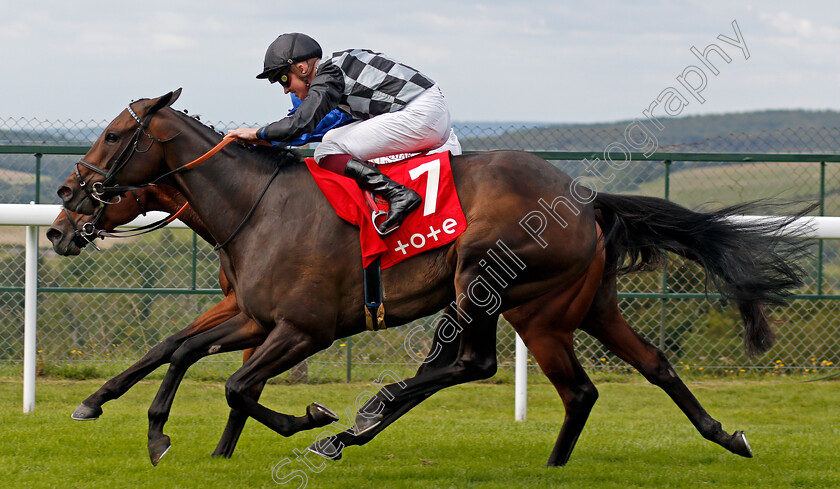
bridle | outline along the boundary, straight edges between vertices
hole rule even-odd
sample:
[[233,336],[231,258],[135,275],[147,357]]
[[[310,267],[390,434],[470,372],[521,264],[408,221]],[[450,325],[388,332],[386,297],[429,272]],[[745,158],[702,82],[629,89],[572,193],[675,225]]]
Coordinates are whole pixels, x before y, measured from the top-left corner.
[[[149,224],[132,229],[123,231],[119,230],[107,231],[104,228],[100,229],[97,226],[106,208],[104,205],[98,207],[90,220],[81,226],[79,225],[66,208],[62,207],[62,210],[65,214],[73,229],[74,239],[79,246],[83,247],[89,244],[94,247],[97,251],[102,251],[93,240],[97,238],[103,239],[107,237],[116,238],[122,238],[133,237],[148,233],[166,226],[182,215],[188,207],[189,203],[184,203],[177,211],[166,217]],[[140,208],[142,216],[146,216],[148,211],[137,194],[135,190],[130,190],[137,204]]]
[[[135,154],[148,152],[154,142],[165,143],[174,139],[177,135],[165,140],[160,139],[148,133],[147,129],[155,112],[150,113],[142,121],[129,104],[126,110],[139,124],[132,137],[114,161],[114,163],[107,172],[81,158],[75,165],[74,170],[79,187],[91,198],[99,202],[101,206],[119,203],[121,199],[121,194],[131,190],[136,190],[156,183],[159,178],[147,185],[137,186],[107,186],[113,180],[115,175],[124,168]],[[95,182],[90,185],[82,176],[79,170],[80,165],[106,178],[100,182]],[[151,140],[148,147],[142,150],[137,147],[143,135]],[[106,194],[114,194],[118,199],[113,202],[106,198]]]
[[89,244],[94,247],[97,251],[102,251],[93,241],[97,236],[97,230],[94,224],[100,219],[105,207],[103,206],[99,207],[94,214],[91,220],[80,227],[67,209],[62,206],[62,210],[65,214],[73,229],[73,241],[81,248]]
[[[156,111],[152,111],[141,120],[129,104],[126,109],[139,125],[129,142],[117,157],[109,170],[105,171],[82,159],[76,163],[74,171],[79,185],[89,197],[100,203],[93,219],[80,228],[76,224],[66,209],[64,209],[74,229],[76,236],[92,244],[90,237],[133,237],[159,229],[174,221],[186,208],[189,204],[185,204],[175,213],[166,218],[130,231],[114,231],[96,230],[95,224],[104,212],[105,206],[121,202],[121,193],[132,192],[139,203],[139,199],[134,191],[155,185],[160,181],[172,175],[188,171],[206,161],[236,139],[226,136],[209,151],[192,161],[163,174],[146,184],[127,186],[109,185],[114,179],[116,174],[124,168],[135,154],[148,152],[155,142],[164,144],[176,138],[181,132],[167,139],[160,139],[148,133],[147,129]],[[250,210],[238,226],[225,241],[214,246],[214,252],[225,247],[243,228],[255,211],[280,169],[278,165]],[[106,178],[101,181],[89,185],[78,170],[80,165]],[[142,135],[151,140],[148,147],[142,150],[137,148]],[[116,195],[118,199],[115,203],[105,198],[108,194]]]

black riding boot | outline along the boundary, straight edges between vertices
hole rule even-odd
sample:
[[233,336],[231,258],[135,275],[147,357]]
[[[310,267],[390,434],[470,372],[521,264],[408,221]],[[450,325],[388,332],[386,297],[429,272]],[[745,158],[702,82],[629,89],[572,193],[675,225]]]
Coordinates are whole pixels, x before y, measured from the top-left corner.
[[402,221],[406,215],[418,207],[422,200],[419,194],[412,190],[395,182],[383,174],[373,166],[358,159],[352,157],[347,163],[344,174],[356,181],[363,190],[367,190],[389,201],[389,210],[386,218],[378,227],[380,233],[384,234],[388,231],[396,228]]

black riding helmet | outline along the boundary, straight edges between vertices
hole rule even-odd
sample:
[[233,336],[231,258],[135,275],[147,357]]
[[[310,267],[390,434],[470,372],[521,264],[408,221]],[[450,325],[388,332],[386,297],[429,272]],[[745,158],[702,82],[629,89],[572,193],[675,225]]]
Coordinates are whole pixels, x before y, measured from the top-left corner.
[[255,77],[261,79],[269,78],[273,74],[282,69],[287,69],[297,62],[306,60],[312,58],[318,58],[322,57],[322,50],[320,45],[312,38],[302,33],[288,33],[280,35],[275,41],[270,44],[265,55],[263,72]]

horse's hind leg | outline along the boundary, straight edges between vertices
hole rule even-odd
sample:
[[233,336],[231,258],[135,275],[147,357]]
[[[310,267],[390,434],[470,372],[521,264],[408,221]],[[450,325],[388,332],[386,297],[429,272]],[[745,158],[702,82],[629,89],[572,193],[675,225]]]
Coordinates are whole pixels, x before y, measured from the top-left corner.
[[[362,434],[357,425],[330,437],[323,438],[309,447],[310,451],[326,458],[335,460],[340,459],[344,448],[348,446],[358,446],[366,444],[387,427],[433,394],[432,391],[397,403],[392,393],[402,389],[408,379],[400,383],[384,386],[361,408],[368,411],[371,406],[378,406],[379,415],[375,424],[368,424]],[[449,318],[455,315],[454,308],[446,309],[437,324],[433,341],[428,354],[412,379],[422,375],[434,376],[456,362],[460,349],[460,343],[447,335],[446,329],[452,327]],[[364,424],[366,419],[362,416],[357,418],[358,424]],[[446,387],[441,384],[438,389]]]
[[597,390],[586,374],[575,356],[573,349],[573,339],[571,331],[552,336],[543,336],[536,341],[532,341],[529,348],[537,362],[560,396],[564,404],[565,416],[562,427],[547,463],[548,466],[562,466],[567,463],[594,405],[598,398]]
[[553,450],[547,462],[547,466],[561,466],[567,463],[598,396],[597,390],[584,371],[574,353],[573,333],[586,315],[598,288],[603,270],[603,254],[599,253],[584,273],[573,283],[558,289],[504,314],[528,347],[540,367],[556,389],[564,404],[565,418]]
[[723,430],[720,423],[711,417],[679,377],[663,353],[638,335],[629,325],[621,314],[617,306],[617,295],[614,276],[612,279],[605,278],[590,314],[581,326],[582,329],[599,340],[612,352],[636,368],[648,381],[664,390],[684,413],[703,437],[720,445],[733,453],[746,457],[752,457],[752,451],[742,431],[736,431],[732,436]]

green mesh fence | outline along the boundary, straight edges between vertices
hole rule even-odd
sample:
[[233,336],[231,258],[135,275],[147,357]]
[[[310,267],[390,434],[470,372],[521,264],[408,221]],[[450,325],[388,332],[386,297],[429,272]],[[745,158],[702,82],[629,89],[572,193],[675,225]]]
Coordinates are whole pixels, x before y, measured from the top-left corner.
[[[43,373],[63,370],[115,374],[167,336],[183,328],[222,298],[217,290],[218,262],[216,254],[190,231],[166,229],[138,238],[106,242],[101,254],[87,249],[78,257],[57,257],[42,235],[39,265],[38,330],[39,365]],[[840,363],[840,310],[834,296],[840,296],[840,242],[827,240],[814,247],[814,259],[802,264],[809,273],[807,284],[789,306],[771,310],[778,336],[777,347],[757,359],[744,356],[738,314],[720,301],[696,296],[705,292],[703,272],[673,257],[664,272],[640,274],[620,279],[621,308],[631,325],[650,342],[660,347],[680,371],[714,375],[753,372],[770,375],[832,372]],[[711,208],[761,198],[810,201],[824,197],[824,215],[840,215],[840,163],[792,161],[771,163],[735,161],[634,161],[606,183],[597,180],[578,158],[551,162],[571,175],[584,177],[604,191],[665,197],[691,208]],[[90,145],[108,122],[51,121],[19,118],[0,120],[0,173],[0,203],[58,203],[54,188],[69,174],[78,154],[47,154],[35,158],[33,147],[57,152]],[[431,345],[434,316],[398,328],[341,339],[294,371],[280,376],[280,380],[319,382],[352,379],[369,380],[387,370],[406,377],[418,368],[417,357]],[[580,127],[524,125],[461,124],[455,127],[467,152],[504,148],[534,151],[575,151],[599,154],[612,142],[624,141],[626,124]],[[686,142],[660,137],[658,151],[680,153],[840,153],[840,129],[835,127],[784,128],[701,138]],[[20,373],[23,344],[24,228],[0,226],[0,376]],[[632,370],[584,333],[575,335],[578,357],[590,372]],[[224,378],[234,371],[241,360],[238,352],[206,358],[192,369],[191,376]],[[512,379],[515,335],[503,319],[499,325],[498,352],[501,379]],[[216,123],[220,131],[242,124]],[[98,292],[78,292],[78,287],[96,288]],[[177,289],[175,293],[160,293],[158,289]],[[667,289],[669,297],[656,296]],[[630,293],[650,296],[629,297]]]

